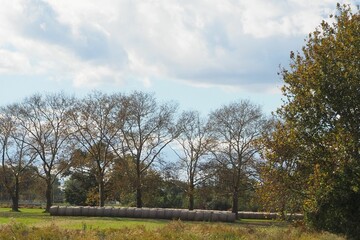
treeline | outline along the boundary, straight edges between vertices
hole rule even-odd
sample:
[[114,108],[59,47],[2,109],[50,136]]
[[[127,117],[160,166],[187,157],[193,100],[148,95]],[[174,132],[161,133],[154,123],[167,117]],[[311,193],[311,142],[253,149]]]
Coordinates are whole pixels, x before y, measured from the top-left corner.
[[167,207],[207,208],[224,209],[231,208],[235,214],[239,208],[239,199],[243,199],[242,206],[250,207],[250,201],[257,183],[256,172],[259,156],[256,142],[269,128],[270,122],[263,114],[260,107],[248,101],[239,101],[223,106],[203,118],[198,111],[185,111],[180,113],[176,104],[172,102],[159,102],[153,94],[141,92],[106,94],[99,92],[94,92],[80,99],[60,93],[43,95],[39,94],[26,98],[21,102],[2,107],[0,111],[0,139],[2,166],[1,180],[2,188],[7,190],[7,194],[12,200],[12,209],[17,212],[20,195],[32,188],[40,190],[31,192],[39,199],[42,191],[46,201],[47,212],[54,201],[54,183],[63,182],[64,198],[68,203],[80,205],[95,205],[104,206],[106,201],[119,203],[124,205]]
[[[106,199],[137,206],[162,204],[162,206],[216,208],[216,200],[225,208],[227,203],[235,214],[246,203],[250,209],[250,202],[257,202],[261,208],[282,213],[284,217],[290,212],[303,211],[305,223],[315,228],[344,234],[351,239],[358,239],[360,235],[360,162],[360,16],[359,8],[353,13],[349,6],[339,4],[332,23],[322,22],[318,29],[309,35],[301,52],[291,52],[289,69],[283,68],[280,72],[285,84],[282,89],[284,97],[283,105],[279,107],[273,119],[266,118],[259,107],[247,101],[234,102],[216,109],[204,118],[198,111],[179,112],[173,103],[159,103],[152,94],[137,92],[127,95],[94,93],[82,99],[77,99],[60,94],[43,96],[35,95],[19,103],[4,107],[0,111],[0,126],[2,169],[2,182],[12,199],[15,211],[19,193],[19,186],[34,172],[43,180],[48,211],[52,201],[52,188],[56,180],[66,177],[66,195],[70,196],[71,188],[84,190],[81,204],[98,203],[101,207]],[[172,149],[176,157],[169,159],[164,154],[166,149]]]

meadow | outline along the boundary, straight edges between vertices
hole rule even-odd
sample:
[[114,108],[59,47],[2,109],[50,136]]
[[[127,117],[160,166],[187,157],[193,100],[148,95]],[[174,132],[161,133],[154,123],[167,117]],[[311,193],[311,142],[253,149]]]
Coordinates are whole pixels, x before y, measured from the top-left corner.
[[21,212],[12,212],[7,208],[0,208],[0,239],[15,239],[19,240],[26,239],[74,239],[78,240],[87,239],[91,240],[100,239],[104,240],[129,239],[219,239],[293,239],[323,239],[338,240],[346,238],[325,232],[318,232],[312,231],[303,226],[299,226],[295,227],[293,224],[270,220],[240,220],[233,223],[188,222],[175,220],[171,221],[167,220],[134,219],[123,218],[91,217],[67,217],[51,216],[47,213],[43,213],[43,209],[21,209]]

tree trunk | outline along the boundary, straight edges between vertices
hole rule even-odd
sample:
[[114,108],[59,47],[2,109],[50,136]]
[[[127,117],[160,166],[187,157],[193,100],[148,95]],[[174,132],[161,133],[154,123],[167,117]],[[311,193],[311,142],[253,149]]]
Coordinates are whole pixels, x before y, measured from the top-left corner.
[[232,201],[233,199],[232,208],[232,213],[236,213],[235,214],[236,219],[238,219],[238,190],[236,189],[234,189],[233,194]]
[[136,207],[138,208],[142,208],[142,191],[141,186],[137,186],[136,193]]
[[188,192],[188,198],[189,202],[188,205],[189,203],[188,208],[189,210],[193,210],[194,208],[194,187],[192,182],[190,182],[190,184]]
[[138,160],[137,165],[137,171],[136,188],[136,207],[138,208],[142,208],[142,186],[141,175],[140,164]]
[[51,177],[46,180],[47,187],[46,185],[46,194],[45,192],[46,198],[46,205],[45,212],[49,212],[52,205],[52,188]]
[[19,210],[19,179],[17,175],[15,178],[15,185],[14,194],[12,194],[12,211],[18,212]]
[[100,180],[99,178],[99,205],[100,207],[104,207],[105,198],[104,187],[104,181],[102,176]]

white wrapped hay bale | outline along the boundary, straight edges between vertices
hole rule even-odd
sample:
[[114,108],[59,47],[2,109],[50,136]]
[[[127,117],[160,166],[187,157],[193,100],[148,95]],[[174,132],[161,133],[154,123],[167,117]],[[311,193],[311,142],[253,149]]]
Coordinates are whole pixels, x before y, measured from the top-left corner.
[[177,220],[182,218],[180,218],[181,214],[181,210],[179,209],[174,209],[172,213],[172,219]]
[[204,212],[200,210],[197,210],[195,213],[195,219],[193,220],[198,221],[203,221],[204,217]]
[[[235,214],[230,212],[226,212],[206,210],[190,210],[192,211],[181,209],[163,209],[141,208],[130,208],[96,207],[65,207],[53,206],[50,210],[50,214],[54,216],[86,216],[109,217],[116,217],[139,218],[164,219],[174,220],[178,219],[186,221],[214,221],[231,222],[235,221]],[[264,216],[264,213],[252,215],[255,216]]]
[[72,207],[72,211],[73,211],[71,216],[81,216],[82,215],[81,210],[82,212],[82,207]]
[[180,218],[179,216],[180,219],[185,221],[188,220],[188,212],[190,211],[186,210],[181,210],[180,213]]
[[188,210],[187,219],[189,221],[194,221],[195,220],[196,212],[193,210],[189,211]]
[[157,213],[158,209],[154,208],[150,208],[152,209],[149,209],[149,218],[154,219],[156,218]]
[[53,206],[51,207],[49,213],[50,211],[50,215],[55,216],[59,215],[58,214],[59,208],[59,206]]
[[95,209],[95,216],[102,217],[104,216],[104,207],[97,207],[93,208]]
[[211,221],[212,211],[203,211],[203,217],[201,221]]
[[156,214],[156,218],[159,219],[165,219],[165,209],[158,209]]
[[114,212],[114,208],[112,207],[105,207],[103,212],[103,216],[107,217],[111,217],[113,212]]
[[137,209],[134,209],[134,215],[131,217],[137,218],[141,218],[142,217],[142,213],[143,209],[139,208],[135,208]]
[[142,218],[149,218],[150,216],[150,209],[148,208],[142,208],[141,217]]
[[134,218],[135,216],[135,210],[136,208],[129,207],[128,209],[127,207],[126,216],[130,218]]

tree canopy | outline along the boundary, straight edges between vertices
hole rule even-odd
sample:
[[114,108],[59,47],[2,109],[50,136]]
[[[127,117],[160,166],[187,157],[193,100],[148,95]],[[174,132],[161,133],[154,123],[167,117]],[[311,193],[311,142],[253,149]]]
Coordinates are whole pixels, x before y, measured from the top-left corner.
[[[285,83],[282,89],[285,99],[283,106],[277,112],[284,127],[277,128],[272,136],[274,145],[268,144],[265,148],[265,153],[277,156],[271,160],[273,166],[278,166],[278,172],[291,163],[293,167],[283,173],[293,177],[297,171],[304,181],[303,188],[298,190],[302,195],[302,207],[306,214],[306,221],[317,228],[346,234],[350,236],[359,236],[360,232],[360,71],[360,13],[352,11],[349,6],[338,5],[338,13],[332,17],[333,23],[323,21],[318,29],[309,35],[306,43],[301,52],[296,53],[292,52],[290,68],[282,70],[281,74]],[[296,151],[289,139],[297,143],[300,151]],[[289,151],[283,151],[281,145],[289,147]],[[281,157],[286,162],[279,165]],[[283,139],[275,139],[283,135]]]

